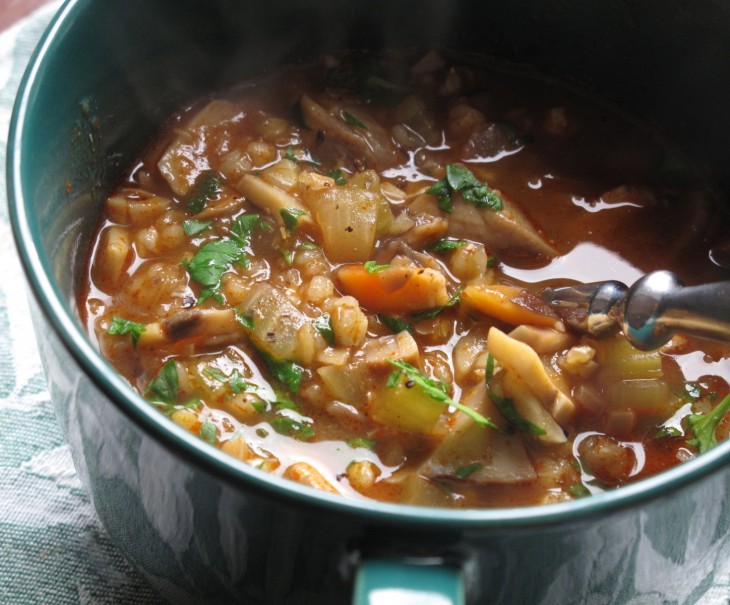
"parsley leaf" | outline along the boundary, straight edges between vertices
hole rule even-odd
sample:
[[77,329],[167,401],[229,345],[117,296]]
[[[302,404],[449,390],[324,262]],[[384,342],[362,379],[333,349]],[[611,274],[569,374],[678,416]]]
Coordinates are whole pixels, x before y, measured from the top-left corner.
[[302,420],[298,420],[289,416],[278,416],[271,421],[271,427],[278,433],[303,441],[309,441],[314,438],[315,434],[313,427],[308,423]]
[[176,364],[174,360],[170,360],[161,368],[156,376],[148,385],[143,395],[151,402],[173,405],[176,403],[178,395],[178,374]]
[[333,169],[328,172],[326,176],[330,177],[330,178],[334,179],[336,185],[341,186],[347,185],[348,181],[342,169]]
[[134,346],[136,346],[142,333],[146,332],[146,328],[143,324],[122,318],[117,316],[113,316],[111,324],[107,331],[109,335],[123,335],[130,334]]
[[192,280],[202,285],[211,288],[217,288],[223,275],[231,266],[235,262],[241,261],[244,254],[243,247],[239,241],[225,238],[206,243],[200,247],[192,259],[185,264]]
[[[418,386],[426,394],[436,400],[442,402],[446,405],[451,406],[468,415],[481,427],[488,427],[500,431],[499,427],[486,417],[474,410],[450,398],[447,393],[447,386],[441,381],[434,380],[427,377],[414,367],[407,363],[401,360],[387,359],[389,363],[398,369],[398,377],[402,371],[409,380],[414,381],[414,386]],[[388,380],[388,385],[390,383],[394,372]]]
[[518,429],[528,434],[535,436],[545,435],[546,431],[533,423],[522,417],[517,410],[512,399],[500,396],[491,387],[491,381],[493,377],[494,369],[494,358],[489,352],[487,356],[485,379],[487,394],[503,417],[514,426]]
[[191,237],[200,233],[205,230],[211,225],[213,221],[209,220],[208,221],[192,220],[187,220],[182,223],[184,233]]
[[502,198],[486,184],[478,180],[468,168],[449,163],[446,168],[446,177],[438,181],[428,188],[425,192],[437,196],[439,208],[450,213],[452,209],[452,195],[456,192],[460,192],[464,201],[472,203],[478,208],[488,208],[494,211],[502,210],[503,206]]
[[217,430],[215,424],[209,421],[206,421],[201,424],[199,431],[199,436],[204,440],[213,445],[215,442],[217,434]]
[[292,232],[295,230],[299,223],[298,217],[306,215],[306,212],[300,209],[296,208],[283,208],[278,211],[283,220],[285,226],[288,231]]
[[362,448],[373,450],[377,442],[374,440],[360,437],[349,440],[345,443],[352,449]]
[[295,163],[299,162],[298,161],[298,158],[293,148],[294,147],[288,146],[283,156],[286,159]]
[[249,329],[253,329],[254,327],[253,317],[245,314],[238,309],[234,309],[234,316],[237,322],[244,326],[245,328]]
[[461,287],[459,286],[446,304],[442,306],[423,311],[411,313],[411,317],[418,320],[423,319],[431,319],[437,316],[446,309],[454,306],[461,302]]
[[303,369],[299,365],[287,360],[281,360],[274,357],[261,349],[257,349],[264,360],[269,370],[274,377],[285,385],[294,393],[298,392],[302,377]]
[[244,246],[249,246],[251,239],[253,229],[259,224],[260,218],[259,214],[244,214],[237,217],[234,221],[231,227],[231,236]]
[[335,337],[331,322],[331,318],[329,314],[325,313],[313,320],[313,325],[323,337],[329,346],[335,346]]
[[455,474],[455,477],[462,480],[467,478],[475,472],[481,469],[484,465],[480,463],[474,463],[472,464],[466,465],[458,469]]
[[580,498],[587,497],[591,495],[591,493],[587,487],[582,483],[577,483],[568,487],[568,493],[575,498]]
[[231,375],[228,379],[229,386],[234,394],[239,394],[240,392],[254,388],[254,385],[247,382],[237,369],[234,369]]
[[399,333],[405,330],[412,334],[413,332],[413,326],[406,321],[396,317],[382,314],[378,314],[377,317],[381,323],[395,334]]
[[204,368],[202,373],[207,376],[219,382],[224,382],[224,383],[228,381],[228,376],[220,370],[212,366],[207,366],[209,367]]
[[368,126],[358,119],[351,114],[346,111],[342,111],[342,116],[346,123],[355,127],[360,128],[365,130],[369,130]]
[[223,180],[220,174],[212,170],[208,170],[201,173],[196,179],[187,197],[187,208],[190,212],[197,213],[203,210],[208,201],[216,197],[220,193]]
[[693,414],[687,417],[687,422],[694,432],[695,438],[687,441],[688,444],[698,446],[700,453],[706,452],[717,444],[717,439],[715,433],[720,422],[728,411],[730,411],[730,395],[728,395],[714,408],[706,414]]
[[379,265],[373,260],[364,263],[364,267],[367,272],[371,274],[374,274],[389,268],[392,266],[390,265]]
[[466,240],[442,239],[437,242],[429,248],[430,251],[435,252],[440,252],[452,250],[456,249],[468,243]]

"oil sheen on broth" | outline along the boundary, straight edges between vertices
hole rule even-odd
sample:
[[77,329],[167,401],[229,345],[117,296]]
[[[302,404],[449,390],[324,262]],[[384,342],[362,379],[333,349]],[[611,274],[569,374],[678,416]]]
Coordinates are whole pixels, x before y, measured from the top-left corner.
[[690,459],[728,434],[724,415],[730,370],[725,347],[679,335],[659,351],[637,352],[621,336],[599,341],[571,333],[538,296],[546,286],[611,279],[632,283],[645,272],[669,268],[691,283],[725,278],[718,238],[725,220],[715,192],[689,160],[654,131],[563,83],[456,55],[429,52],[424,55],[326,57],[306,66],[292,67],[199,102],[171,118],[107,200],[90,253],[88,275],[80,297],[86,325],[106,358],[152,405],[203,440],[258,469],[348,497],[454,507],[508,506],[566,501],[624,485]]

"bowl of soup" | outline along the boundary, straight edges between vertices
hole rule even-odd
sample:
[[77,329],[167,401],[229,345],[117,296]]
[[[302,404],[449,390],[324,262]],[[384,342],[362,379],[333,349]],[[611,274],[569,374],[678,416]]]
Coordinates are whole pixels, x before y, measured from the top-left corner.
[[175,602],[336,603],[438,598],[448,602],[690,602],[699,599],[730,552],[727,527],[730,348],[679,333],[660,349],[640,352],[619,332],[599,339],[579,332],[541,297],[544,289],[612,279],[632,284],[649,271],[671,270],[688,285],[727,280],[727,172],[722,153],[730,125],[721,109],[730,96],[725,82],[728,18],[720,4],[681,8],[515,3],[505,6],[423,4],[416,15],[408,3],[170,3],[161,1],[124,3],[68,1],[51,24],[24,78],[11,125],[8,172],[11,220],[31,289],[39,344],[54,404],[86,490],[111,537],[165,597]]

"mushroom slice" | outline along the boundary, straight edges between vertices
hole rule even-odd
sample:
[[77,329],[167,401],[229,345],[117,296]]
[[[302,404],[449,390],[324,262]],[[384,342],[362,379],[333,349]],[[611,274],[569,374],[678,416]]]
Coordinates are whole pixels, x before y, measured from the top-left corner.
[[[445,479],[463,480],[475,484],[503,484],[531,482],[537,479],[537,475],[527,454],[522,439],[518,435],[502,433],[492,429],[479,427],[472,418],[461,412],[457,412],[457,419],[449,433],[419,469],[419,475],[434,479]],[[490,418],[499,425],[499,413],[488,398],[484,382],[480,382],[463,396],[461,403]],[[474,469],[467,476],[460,479],[460,473],[465,469]]]
[[245,335],[243,326],[238,322],[232,309],[194,309],[180,312],[165,319],[159,323],[148,324],[145,331],[140,335],[139,346],[154,346],[184,342],[192,342],[197,345],[227,344],[241,340]]
[[481,242],[508,265],[529,267],[542,264],[558,255],[558,251],[541,236],[515,204],[503,198],[503,209],[498,211],[487,209],[481,209],[460,199],[455,196],[452,212],[449,218],[449,236],[458,239],[465,239]]
[[[512,394],[517,394],[524,387],[525,391],[530,393],[550,414],[562,427],[571,421],[575,411],[575,403],[556,386],[549,376],[538,355],[531,347],[513,338],[493,326],[489,332],[487,340],[487,348],[504,370],[511,375],[510,381]],[[523,403],[516,398],[515,405],[519,406]],[[516,388],[517,383],[522,386]]]
[[236,188],[249,201],[260,208],[267,211],[278,221],[280,225],[285,226],[284,213],[287,213],[296,219],[297,227],[305,228],[310,232],[314,227],[314,222],[308,210],[297,198],[274,186],[257,176],[246,174],[236,183]]

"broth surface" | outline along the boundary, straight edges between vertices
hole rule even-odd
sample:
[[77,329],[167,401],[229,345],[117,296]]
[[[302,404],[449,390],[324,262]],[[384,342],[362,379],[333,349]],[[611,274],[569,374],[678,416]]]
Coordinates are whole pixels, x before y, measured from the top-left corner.
[[727,279],[719,236],[728,224],[718,194],[692,162],[657,133],[572,87],[527,73],[448,53],[429,52],[425,56],[369,55],[330,57],[270,75],[190,106],[171,118],[108,199],[90,253],[88,274],[80,298],[85,324],[106,358],[148,401],[194,434],[254,467],[349,497],[454,507],[510,506],[564,501],[615,488],[688,460],[728,433],[724,410],[730,372],[727,347],[678,335],[661,350],[645,353],[632,348],[621,335],[598,341],[573,333],[539,298],[543,288],[615,278],[629,284],[648,271],[672,269],[688,284]]

